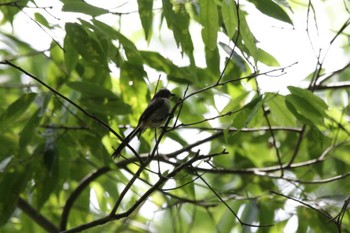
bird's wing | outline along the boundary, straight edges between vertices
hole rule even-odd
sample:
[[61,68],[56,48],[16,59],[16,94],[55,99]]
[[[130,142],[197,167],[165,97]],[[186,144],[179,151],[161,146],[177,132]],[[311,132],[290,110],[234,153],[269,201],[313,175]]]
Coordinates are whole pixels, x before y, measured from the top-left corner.
[[142,114],[139,119],[138,125],[139,123],[139,125],[144,121],[150,118],[157,110],[161,108],[165,101],[163,98],[158,98],[149,105]]

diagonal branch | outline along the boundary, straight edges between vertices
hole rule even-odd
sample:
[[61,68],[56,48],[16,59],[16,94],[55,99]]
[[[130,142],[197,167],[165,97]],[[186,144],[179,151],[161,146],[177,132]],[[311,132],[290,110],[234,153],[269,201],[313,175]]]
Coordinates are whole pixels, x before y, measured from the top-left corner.
[[18,199],[17,206],[25,213],[34,221],[40,226],[48,232],[51,233],[58,233],[59,231],[59,229],[49,220],[44,216],[42,215],[28,203],[23,199],[20,196]]
[[[91,118],[97,122],[100,125],[106,129],[114,135],[121,141],[123,141],[123,138],[114,130],[106,123],[94,115],[95,114],[90,113],[84,109],[76,103],[62,94],[57,91],[41,80],[32,74],[22,68],[7,60],[3,61],[1,61],[0,64],[8,65],[14,68],[30,77],[51,91],[51,92],[60,97],[71,104],[87,116]],[[135,151],[130,145],[126,145],[130,150],[134,152]]]
[[179,165],[179,166],[174,168],[167,176],[161,176],[156,183],[143,194],[128,210],[122,213],[118,214],[113,214],[114,210],[114,208],[110,215],[101,218],[76,227],[62,232],[60,233],[72,233],[79,232],[92,228],[96,226],[105,224],[106,223],[114,220],[121,219],[127,217],[137,209],[152,193],[156,191],[169,179],[173,177],[181,171],[196,161],[199,154],[199,152],[197,152],[197,154],[192,158],[186,162]]

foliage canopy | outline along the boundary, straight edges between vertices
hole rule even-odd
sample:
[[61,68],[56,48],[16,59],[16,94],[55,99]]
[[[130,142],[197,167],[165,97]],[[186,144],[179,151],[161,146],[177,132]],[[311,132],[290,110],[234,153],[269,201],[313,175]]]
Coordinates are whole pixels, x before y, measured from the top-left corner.
[[[100,1],[65,0],[39,1],[0,1],[1,21],[0,122],[0,230],[6,232],[138,232],[281,232],[288,228],[300,232],[347,232],[350,227],[349,202],[350,184],[350,126],[349,87],[350,63],[346,62],[336,69],[325,66],[328,60],[338,60],[331,53],[340,46],[344,56],[349,57],[350,18],[341,16],[349,12],[349,2],[336,1],[333,6],[321,1],[252,0],[242,1],[235,0],[161,1],[146,0],[128,1],[120,6],[104,7]],[[265,83],[272,86],[275,78],[282,79],[303,61],[288,60],[288,64],[283,64],[260,45],[269,42],[260,40],[253,28],[266,26],[255,17],[267,19],[271,27],[278,24],[279,30],[295,33],[300,29],[314,52],[312,70],[284,92],[267,91],[260,87]],[[137,123],[138,118],[155,91],[163,86],[167,87],[179,97],[173,100],[173,111],[164,128],[156,131],[148,130],[126,150],[115,162],[110,157],[123,138]],[[26,39],[33,37],[49,41],[48,47],[42,51]],[[21,32],[26,26],[23,22],[36,27],[35,31],[23,36]],[[302,27],[296,23],[298,11],[304,15]],[[321,9],[329,17],[320,21],[317,13]],[[340,18],[332,25],[331,20],[336,10]],[[321,34],[326,24],[329,38]]]

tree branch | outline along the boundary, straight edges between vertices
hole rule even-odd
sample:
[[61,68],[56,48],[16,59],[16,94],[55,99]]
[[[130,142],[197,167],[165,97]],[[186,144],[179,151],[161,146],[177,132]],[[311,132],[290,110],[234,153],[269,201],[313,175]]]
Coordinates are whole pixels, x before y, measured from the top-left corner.
[[[179,166],[175,168],[166,176],[161,176],[156,183],[141,196],[128,210],[122,213],[118,214],[114,214],[113,212],[115,212],[116,208],[114,207],[110,215],[107,216],[76,227],[62,232],[60,233],[72,233],[79,232],[95,227],[95,226],[104,224],[111,221],[127,217],[128,216],[135,211],[138,207],[140,205],[155,191],[169,179],[175,176],[176,174],[196,161],[198,154],[197,152],[197,155],[192,158],[188,161],[179,165]],[[133,177],[137,177],[137,173],[136,175]]]
[[44,216],[42,215],[28,203],[23,199],[20,196],[18,199],[17,206],[25,213],[35,222],[49,233],[58,233],[59,231],[59,229],[50,221]]

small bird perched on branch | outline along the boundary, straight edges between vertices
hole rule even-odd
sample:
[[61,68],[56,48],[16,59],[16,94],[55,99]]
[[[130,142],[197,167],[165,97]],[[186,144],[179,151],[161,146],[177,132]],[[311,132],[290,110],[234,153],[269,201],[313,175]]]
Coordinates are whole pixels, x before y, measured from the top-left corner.
[[161,126],[166,120],[169,115],[171,109],[170,98],[176,95],[171,93],[168,89],[162,88],[156,93],[140,117],[138,123],[137,127],[123,140],[119,146],[114,152],[111,157],[116,158],[122,151],[125,147],[136,135],[140,136],[142,132],[149,128],[156,128]]

